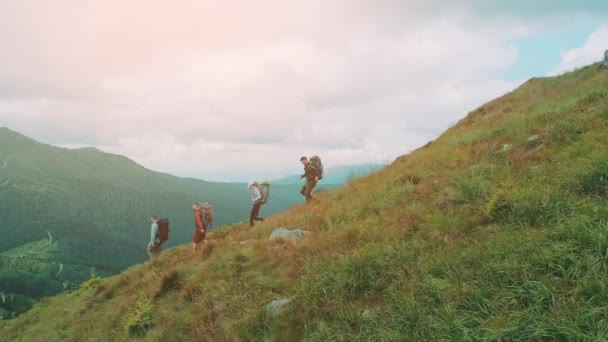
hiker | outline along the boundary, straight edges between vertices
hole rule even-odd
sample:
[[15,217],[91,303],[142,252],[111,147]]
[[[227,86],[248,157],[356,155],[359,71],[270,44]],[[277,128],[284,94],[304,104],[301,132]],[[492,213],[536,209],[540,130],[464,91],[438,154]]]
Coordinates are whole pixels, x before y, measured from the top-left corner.
[[149,256],[150,260],[156,259],[160,253],[161,249],[161,243],[158,237],[159,230],[158,223],[159,218],[155,215],[150,217],[152,224],[151,223],[150,241],[148,245],[147,252]]
[[207,202],[206,201],[202,211],[203,227],[206,233],[211,227],[213,221],[214,215],[211,205]]
[[201,242],[205,243],[205,238],[206,232],[204,223],[203,218],[203,211],[198,202],[193,204],[194,216],[194,223],[195,229],[194,233],[192,237],[192,249],[193,255],[196,253],[197,247]]
[[312,192],[320,178],[320,173],[317,167],[316,167],[310,162],[306,156],[301,156],[300,160],[304,167],[304,174],[299,179],[306,179],[306,183],[301,189],[301,193],[306,199],[307,204],[313,199]]
[[250,215],[250,226],[253,227],[254,225],[254,221],[264,221],[264,218],[258,216],[262,203],[262,196],[258,188],[258,183],[254,181],[250,181],[247,186],[252,192],[252,209]]

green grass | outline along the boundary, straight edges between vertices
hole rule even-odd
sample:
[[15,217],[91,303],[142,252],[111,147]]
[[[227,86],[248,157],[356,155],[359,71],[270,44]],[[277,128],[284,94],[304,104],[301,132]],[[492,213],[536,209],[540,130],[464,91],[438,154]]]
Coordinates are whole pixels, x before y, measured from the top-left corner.
[[[251,230],[245,225],[227,226],[210,234],[208,245],[194,257],[186,245],[165,251],[157,261],[134,266],[121,274],[45,301],[19,318],[0,324],[1,336],[17,341],[56,340],[66,341],[95,340],[127,341],[134,338],[168,341],[225,340],[390,341],[608,341],[608,275],[608,157],[608,126],[607,75],[592,66],[554,78],[536,79],[473,112],[431,144],[398,159],[383,170],[355,180],[339,189],[318,195],[318,201],[308,206],[301,205],[271,217]],[[274,227],[305,228],[310,234],[297,241],[267,240]],[[291,300],[277,317],[265,313],[265,306],[274,299]],[[538,142],[529,143],[530,135],[538,135]],[[513,146],[503,153],[504,144]]]

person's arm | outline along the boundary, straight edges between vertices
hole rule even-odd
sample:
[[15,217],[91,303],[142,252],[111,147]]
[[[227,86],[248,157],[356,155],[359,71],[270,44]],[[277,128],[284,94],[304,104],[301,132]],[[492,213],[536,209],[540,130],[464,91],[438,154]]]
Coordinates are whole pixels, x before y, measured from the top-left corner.
[[154,222],[151,227],[151,236],[150,243],[154,245],[156,244],[156,236],[158,232],[158,224],[155,222]]

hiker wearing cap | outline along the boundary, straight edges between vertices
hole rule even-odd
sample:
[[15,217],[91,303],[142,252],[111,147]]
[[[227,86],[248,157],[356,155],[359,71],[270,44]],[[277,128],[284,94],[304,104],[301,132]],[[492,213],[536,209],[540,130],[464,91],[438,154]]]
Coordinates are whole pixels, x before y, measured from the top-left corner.
[[150,241],[148,245],[147,252],[149,256],[150,260],[156,259],[160,253],[161,249],[160,247],[161,243],[158,237],[159,230],[158,223],[159,218],[154,214],[150,219],[152,223],[151,226],[150,237]]
[[214,215],[211,205],[207,202],[205,202],[205,204],[202,210],[202,215],[203,227],[206,233],[211,227],[213,221]]
[[254,181],[250,181],[247,186],[252,192],[252,209],[250,215],[250,226],[254,226],[254,221],[264,221],[264,218],[258,217],[260,208],[262,204],[261,201],[262,197],[258,188],[258,183]]
[[301,194],[306,197],[306,202],[309,203],[313,199],[312,192],[320,178],[319,170],[310,162],[306,156],[301,156],[300,160],[304,167],[304,174],[299,179],[306,179],[306,183],[301,189]]
[[197,247],[202,241],[204,243],[206,232],[203,219],[203,211],[198,202],[193,204],[194,216],[194,223],[195,229],[194,233],[192,237],[192,249],[193,255],[196,253]]

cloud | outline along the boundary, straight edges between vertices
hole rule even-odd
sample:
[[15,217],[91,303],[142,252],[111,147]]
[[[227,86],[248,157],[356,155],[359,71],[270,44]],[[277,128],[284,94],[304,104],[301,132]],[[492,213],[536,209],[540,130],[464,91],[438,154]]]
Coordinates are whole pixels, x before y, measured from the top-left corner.
[[535,30],[536,21],[525,18],[519,6],[469,0],[457,7],[446,1],[349,0],[292,2],[273,0],[254,2],[230,0],[221,2],[188,0],[168,2],[132,1],[109,4],[101,0],[45,2],[27,0],[0,3],[0,51],[0,126],[8,126],[43,141],[64,146],[93,145],[115,153],[124,154],[153,169],[219,180],[225,174],[268,174],[299,170],[299,155],[320,154],[328,165],[362,162],[387,161],[435,137],[470,110],[514,87],[518,83],[502,81],[498,75],[517,61],[517,48],[509,42]]
[[603,59],[604,51],[608,50],[608,23],[605,23],[596,31],[592,33],[582,46],[570,50],[562,51],[562,58],[559,64],[550,74],[555,75],[568,71],[571,71],[577,68],[597,62]]

